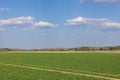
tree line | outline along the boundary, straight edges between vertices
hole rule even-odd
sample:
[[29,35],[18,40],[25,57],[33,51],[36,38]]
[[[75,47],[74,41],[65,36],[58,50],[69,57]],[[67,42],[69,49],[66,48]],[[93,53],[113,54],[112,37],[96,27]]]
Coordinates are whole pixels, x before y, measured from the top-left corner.
[[71,48],[52,48],[38,49],[21,49],[11,48],[13,49],[9,48],[0,48],[0,52],[14,51],[109,51],[116,50],[120,50],[120,46],[112,46],[98,47],[93,47],[85,46],[85,47]]

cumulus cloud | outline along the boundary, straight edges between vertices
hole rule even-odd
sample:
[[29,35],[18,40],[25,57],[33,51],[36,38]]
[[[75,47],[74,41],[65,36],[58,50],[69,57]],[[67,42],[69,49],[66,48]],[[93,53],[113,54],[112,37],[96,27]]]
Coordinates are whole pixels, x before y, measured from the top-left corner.
[[41,22],[37,22],[33,25],[36,26],[40,27],[38,26],[42,27],[46,27],[44,26],[48,27],[46,26],[52,27],[56,27],[57,25],[47,22],[39,21]]
[[90,27],[88,26],[93,27],[108,28],[120,28],[120,22],[116,22],[106,18],[91,18],[81,17],[82,16],[72,19],[66,21],[66,25],[71,26],[87,26]]
[[35,20],[33,17],[29,16],[25,17],[20,17],[3,20],[0,20],[0,29],[1,27],[4,28],[8,28],[19,29],[17,28],[24,30],[32,30],[37,28],[38,27],[56,27],[56,24],[48,23],[50,22],[38,21],[40,22],[36,21]]
[[9,8],[0,8],[0,11],[11,11],[11,9]]
[[1,26],[10,25],[17,25],[30,24],[32,23],[34,19],[32,17],[28,16],[29,17],[21,17],[15,18],[4,20],[0,20],[0,24]]
[[113,3],[120,2],[120,0],[93,0],[93,2],[100,3]]

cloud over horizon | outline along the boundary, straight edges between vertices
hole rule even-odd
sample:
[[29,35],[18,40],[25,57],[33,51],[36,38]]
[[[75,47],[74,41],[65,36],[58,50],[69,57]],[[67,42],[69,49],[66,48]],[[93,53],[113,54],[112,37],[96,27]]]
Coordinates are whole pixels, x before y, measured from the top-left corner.
[[120,28],[120,22],[116,22],[110,19],[106,18],[91,18],[81,17],[81,16],[73,19],[70,19],[66,21],[66,25],[71,26],[83,26],[94,27],[98,27],[103,29],[104,28]]
[[4,20],[0,20],[0,30],[3,30],[7,28],[19,29],[24,30],[32,30],[37,28],[38,27],[55,27],[58,25],[54,24],[48,22],[42,21],[37,22],[39,21],[34,21],[36,20],[32,17],[31,16],[23,17],[25,16],[21,17],[18,17]]
[[[34,30],[40,27],[56,27],[57,25],[58,24],[49,23],[51,22],[41,21],[36,21],[33,17],[29,16],[26,17],[22,16],[23,17],[9,18],[11,19],[0,20],[0,30],[10,29],[14,29],[27,30]],[[66,21],[66,25],[69,26],[81,26],[90,27],[94,27],[102,29],[109,29],[107,28],[115,29],[119,28],[120,30],[120,22],[117,22],[107,18],[90,18],[79,16],[79,17],[67,20]]]

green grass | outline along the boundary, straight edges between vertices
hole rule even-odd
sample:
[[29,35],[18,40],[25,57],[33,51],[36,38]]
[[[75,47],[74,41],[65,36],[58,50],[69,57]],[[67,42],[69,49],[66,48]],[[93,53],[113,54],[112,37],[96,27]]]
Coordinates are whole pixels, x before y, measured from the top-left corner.
[[[30,66],[39,68],[45,68],[55,70],[79,73],[87,74],[91,74],[96,75],[116,78],[120,79],[120,54],[105,53],[95,52],[97,53],[89,52],[85,52],[81,53],[69,54],[62,53],[58,54],[58,53],[21,53],[16,54],[14,53],[0,53],[0,63],[11,64],[21,65],[26,66]],[[44,71],[40,70],[36,70],[24,68],[17,67],[4,65],[0,65],[0,80],[104,80],[102,79],[90,77],[80,76],[76,75],[59,73],[55,72]]]
[[99,79],[88,77],[81,76],[71,75],[56,73],[53,72],[39,71],[29,69],[19,68],[19,69],[15,67],[4,66],[0,66],[0,70],[1,68],[0,73],[0,80],[102,80],[104,79]]

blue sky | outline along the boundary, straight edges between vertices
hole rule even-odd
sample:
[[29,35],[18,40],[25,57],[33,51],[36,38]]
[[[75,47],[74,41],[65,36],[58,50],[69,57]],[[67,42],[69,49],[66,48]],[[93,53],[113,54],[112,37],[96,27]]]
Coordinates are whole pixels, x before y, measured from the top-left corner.
[[91,46],[109,46],[120,45],[120,1],[118,0],[0,0],[0,47],[3,48],[49,48],[64,47],[68,48],[70,47]]

